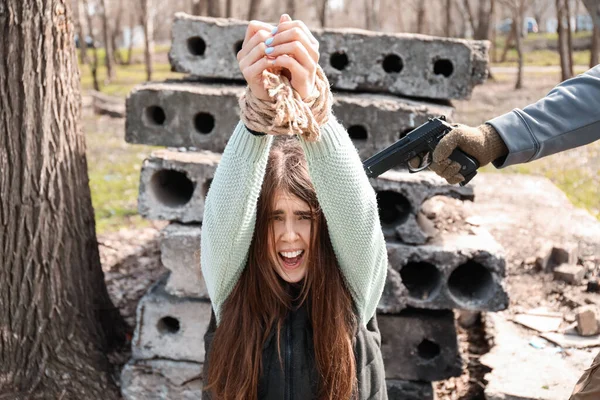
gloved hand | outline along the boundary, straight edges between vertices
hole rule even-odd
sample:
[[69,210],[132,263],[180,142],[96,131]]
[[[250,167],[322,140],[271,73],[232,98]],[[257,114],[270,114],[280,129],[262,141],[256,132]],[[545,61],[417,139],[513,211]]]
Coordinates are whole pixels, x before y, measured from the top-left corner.
[[483,124],[477,127],[472,127],[460,124],[456,124],[454,129],[447,134],[439,143],[432,154],[433,160],[429,168],[445,179],[451,184],[457,184],[465,179],[459,172],[461,168],[460,164],[449,159],[450,154],[458,147],[467,154],[473,157],[483,166],[509,153],[508,149],[500,136],[492,126],[488,124]]

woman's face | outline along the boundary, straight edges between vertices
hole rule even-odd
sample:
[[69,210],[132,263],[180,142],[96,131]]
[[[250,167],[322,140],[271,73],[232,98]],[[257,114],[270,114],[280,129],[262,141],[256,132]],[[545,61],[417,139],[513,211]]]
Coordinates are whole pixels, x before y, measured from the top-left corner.
[[306,273],[312,222],[312,214],[308,204],[296,196],[277,190],[275,194],[273,213],[270,217],[273,235],[269,237],[269,243],[270,255],[276,267],[276,271],[281,278],[290,283],[296,283],[303,279]]

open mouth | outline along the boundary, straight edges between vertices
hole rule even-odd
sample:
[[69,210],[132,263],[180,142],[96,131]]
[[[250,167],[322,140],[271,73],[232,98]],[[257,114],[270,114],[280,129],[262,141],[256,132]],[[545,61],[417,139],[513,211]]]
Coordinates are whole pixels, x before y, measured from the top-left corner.
[[288,251],[278,252],[278,255],[283,265],[287,269],[294,269],[300,266],[304,258],[305,252],[304,250],[296,250],[298,251],[286,252]]

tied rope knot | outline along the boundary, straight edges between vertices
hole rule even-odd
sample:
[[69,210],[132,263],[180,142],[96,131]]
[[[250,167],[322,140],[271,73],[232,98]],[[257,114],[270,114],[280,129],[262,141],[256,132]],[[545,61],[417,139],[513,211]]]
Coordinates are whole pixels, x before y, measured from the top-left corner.
[[320,137],[320,127],[328,121],[330,114],[332,99],[329,83],[321,67],[317,65],[315,81],[315,87],[312,94],[304,99],[293,88],[288,78],[282,74],[267,70],[263,70],[263,85],[272,101],[266,101],[256,98],[248,87],[240,99],[241,119],[248,128],[255,131],[281,135],[304,135],[306,140],[311,142],[318,141]]

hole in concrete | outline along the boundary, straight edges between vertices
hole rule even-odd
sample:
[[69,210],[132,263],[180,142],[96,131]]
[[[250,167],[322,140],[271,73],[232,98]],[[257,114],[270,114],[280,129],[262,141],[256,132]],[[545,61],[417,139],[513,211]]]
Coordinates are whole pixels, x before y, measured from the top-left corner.
[[191,200],[195,187],[194,183],[187,177],[185,173],[179,171],[166,169],[157,171],[152,177],[150,181],[150,185],[151,191],[156,199],[165,206],[172,207],[177,207],[185,205]]
[[417,347],[419,357],[426,360],[430,360],[436,357],[440,354],[440,346],[436,343],[428,339],[424,339]]
[[446,77],[449,77],[453,72],[453,64],[451,60],[447,59],[439,59],[434,62],[434,74],[438,75],[442,75]]
[[402,71],[403,67],[403,62],[402,58],[395,54],[388,54],[384,59],[382,65],[385,72],[390,73],[398,73]]
[[360,125],[352,125],[347,130],[349,135],[352,140],[365,140],[368,138],[368,134],[367,130],[364,126]]
[[237,55],[241,50],[243,46],[243,40],[240,40],[236,42],[234,46],[235,55],[237,56]]
[[206,48],[206,45],[205,40],[198,36],[196,36],[188,39],[187,43],[188,45],[188,49],[191,54],[197,56],[203,56],[205,52]]
[[204,134],[208,134],[214,129],[215,125],[215,118],[209,113],[201,112],[196,114],[194,118],[194,125],[197,131]]
[[398,193],[390,191],[381,191],[377,193],[377,199],[382,227],[388,234],[394,232],[395,227],[405,222],[408,218],[412,210],[409,200],[404,196]]
[[203,185],[203,193],[204,199],[208,193],[209,190],[213,180],[214,179],[210,178],[206,180]]
[[403,283],[406,287],[410,297],[420,300],[426,300],[436,295],[441,284],[442,278],[440,271],[433,265],[425,262],[411,262],[402,267],[400,273]]
[[450,292],[458,301],[468,303],[479,303],[487,301],[493,295],[494,287],[492,275],[486,267],[471,260],[466,263],[459,266],[452,272],[448,280],[448,287]]
[[157,125],[163,125],[166,119],[166,115],[162,107],[158,106],[151,106],[146,108],[145,117],[146,121],[152,124]]
[[415,128],[409,128],[404,130],[399,133],[399,139],[402,139],[404,137],[414,129]]
[[162,317],[158,322],[157,326],[158,330],[162,334],[173,334],[177,333],[180,329],[180,325],[179,320],[175,318],[170,316]]
[[347,56],[345,52],[341,51],[340,51],[333,53],[330,58],[330,63],[332,67],[338,70],[343,70],[348,66],[349,62],[348,56]]

